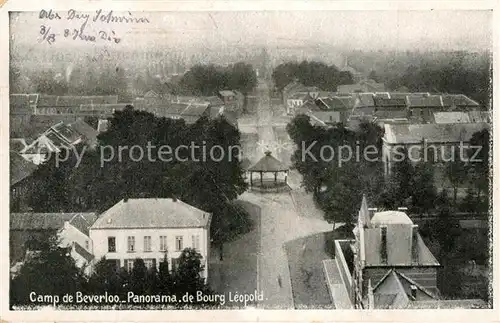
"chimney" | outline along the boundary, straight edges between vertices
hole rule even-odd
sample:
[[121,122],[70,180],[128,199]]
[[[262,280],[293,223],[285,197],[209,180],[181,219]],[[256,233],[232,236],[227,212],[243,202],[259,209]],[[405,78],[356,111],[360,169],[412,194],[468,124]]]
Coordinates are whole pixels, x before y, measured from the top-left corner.
[[416,300],[417,296],[417,287],[415,285],[411,285],[410,287],[411,291],[411,296],[413,300]]
[[172,201],[175,202],[177,202],[177,198],[174,194],[172,197]]
[[413,225],[412,228],[412,233],[411,238],[412,236],[411,247],[411,259],[412,263],[417,263],[419,262],[418,245],[418,225]]
[[381,246],[380,251],[381,263],[386,264],[387,264],[388,253],[387,252],[387,226],[383,225],[385,226],[380,226],[381,232]]

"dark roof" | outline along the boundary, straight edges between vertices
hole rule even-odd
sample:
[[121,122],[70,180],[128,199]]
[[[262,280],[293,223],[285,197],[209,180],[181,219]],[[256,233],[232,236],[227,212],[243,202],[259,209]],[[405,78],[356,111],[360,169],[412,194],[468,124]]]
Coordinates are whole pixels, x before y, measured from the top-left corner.
[[134,199],[122,200],[106,211],[95,221],[90,230],[97,229],[139,228],[182,228],[205,227],[210,223],[211,215],[195,207],[176,199],[166,198],[143,198],[139,199]]
[[376,309],[391,309],[395,300],[397,296],[397,294],[382,294],[376,293],[378,294],[374,294],[374,305]]
[[445,106],[441,96],[439,95],[430,95],[426,97],[411,95],[410,95],[406,97],[407,105],[412,108],[427,107],[443,107]]
[[42,107],[44,106],[53,107],[76,106],[77,107],[84,104],[118,104],[118,96],[114,95],[102,96],[66,96],[44,95],[40,95],[38,103],[38,107]]
[[[69,223],[82,233],[88,236],[89,234],[89,230],[92,225],[95,221],[95,213],[90,213],[90,215],[89,216],[78,213],[71,219]],[[94,219],[93,221],[91,220]]]
[[402,108],[406,107],[406,103],[404,99],[390,98],[386,98],[378,96],[374,96],[373,100],[376,107],[382,107],[386,108],[391,107],[398,108]]
[[97,139],[98,131],[81,119],[79,119],[72,124],[68,125],[77,132],[85,137],[87,141],[90,145],[94,145],[97,141]]
[[375,105],[374,98],[374,94],[372,93],[355,93],[353,96],[357,107],[372,107]]
[[417,301],[413,301],[408,304],[407,309],[484,309],[488,308],[487,303],[480,299],[466,299],[462,300],[435,300]]
[[14,185],[18,183],[31,175],[37,169],[36,165],[28,161],[18,154],[18,153],[12,152],[10,154],[10,185]]
[[82,135],[76,131],[70,126],[72,125],[67,125],[63,123],[59,123],[52,127],[52,128],[56,133],[64,138],[69,144],[73,144],[78,141],[81,137]]
[[339,110],[349,110],[353,107],[349,104],[352,102],[350,97],[340,97],[334,96],[336,97],[321,98],[316,101],[317,102],[321,102],[324,107],[328,110],[338,111]]
[[426,139],[430,142],[451,142],[468,141],[474,133],[485,129],[489,129],[489,123],[462,123],[458,124],[386,124],[384,139],[388,144],[419,143],[424,139]]
[[81,256],[88,262],[92,261],[94,258],[93,254],[92,254],[79,244],[75,242],[74,244],[74,248],[75,252],[79,254]]
[[60,229],[64,227],[64,223],[71,220],[77,213],[10,213],[10,230],[56,230]]
[[271,155],[270,151],[266,152],[264,157],[263,157],[255,164],[248,169],[249,171],[256,172],[272,172],[285,171],[289,169],[290,168],[286,166],[281,162],[275,158]]
[[123,110],[127,105],[134,105],[131,103],[118,103],[114,104],[81,104],[78,108],[82,111],[97,111],[110,112]]
[[444,94],[442,96],[445,103],[445,105],[449,106],[453,105],[457,106],[474,107],[479,107],[479,103],[462,94]]

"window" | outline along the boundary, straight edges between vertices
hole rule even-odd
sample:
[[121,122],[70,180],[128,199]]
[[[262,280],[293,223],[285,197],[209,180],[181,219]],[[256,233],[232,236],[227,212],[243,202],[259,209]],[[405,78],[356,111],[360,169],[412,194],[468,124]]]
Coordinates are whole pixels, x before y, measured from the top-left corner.
[[126,259],[125,262],[125,267],[128,272],[132,272],[134,265],[135,260],[130,259]]
[[135,252],[135,237],[133,236],[129,236],[127,240],[127,251],[130,252]]
[[146,267],[148,270],[154,267],[156,267],[156,260],[154,259],[144,259],[144,263]]
[[167,237],[165,236],[160,236],[160,251],[167,251]]
[[183,237],[181,236],[176,236],[176,251],[182,251],[183,247]]
[[144,252],[151,252],[151,236],[144,236]]
[[89,248],[89,242],[87,239],[85,242],[85,247],[87,251]]
[[199,235],[192,235],[192,248],[196,250],[199,250],[200,244]]
[[116,238],[114,237],[108,237],[108,252],[116,252]]

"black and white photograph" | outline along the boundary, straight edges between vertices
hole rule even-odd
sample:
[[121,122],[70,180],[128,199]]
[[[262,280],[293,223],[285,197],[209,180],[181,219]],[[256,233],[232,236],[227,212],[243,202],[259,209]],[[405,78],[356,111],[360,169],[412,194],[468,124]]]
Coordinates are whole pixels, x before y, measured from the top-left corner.
[[27,11],[8,9],[8,113],[2,125],[9,137],[9,232],[3,232],[9,245],[4,266],[9,266],[8,311],[135,310],[329,310],[333,319],[337,310],[493,309],[493,20],[493,10],[320,10],[215,10],[186,11],[118,10],[96,6],[86,10],[48,6]]

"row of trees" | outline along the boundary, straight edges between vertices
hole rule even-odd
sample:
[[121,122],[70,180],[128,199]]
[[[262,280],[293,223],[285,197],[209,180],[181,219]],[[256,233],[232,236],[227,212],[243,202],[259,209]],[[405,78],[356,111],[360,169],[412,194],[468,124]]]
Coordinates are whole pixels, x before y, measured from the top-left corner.
[[350,72],[340,71],[336,66],[314,61],[302,61],[301,63],[293,62],[289,62],[278,65],[274,70],[272,74],[272,77],[277,90],[281,92],[285,86],[296,79],[305,86],[316,86],[325,91],[335,91],[338,85],[353,83],[353,78]]
[[[409,207],[411,212],[422,213],[435,212],[440,200],[448,200],[447,192],[438,192],[435,185],[435,170],[437,166],[430,162],[423,162],[413,165],[408,158],[394,164],[390,178],[386,179],[383,172],[382,143],[383,130],[375,124],[367,122],[362,123],[357,131],[349,130],[341,124],[327,129],[311,124],[308,115],[297,115],[287,127],[287,131],[297,147],[292,157],[293,165],[303,176],[303,184],[306,190],[314,193],[314,198],[325,213],[325,218],[330,222],[340,222],[351,223],[358,209],[363,194],[365,194],[374,205],[388,209],[399,207]],[[444,165],[445,173],[455,189],[469,182],[471,189],[461,205],[458,205],[455,193],[453,206],[469,211],[487,210],[488,198],[489,166],[488,162],[489,150],[489,132],[485,130],[474,134],[471,144],[483,147],[481,156],[475,156],[482,159],[482,163],[465,163],[459,159]],[[353,153],[357,146],[362,153],[367,146],[376,147],[377,155],[370,155],[370,159],[375,159],[376,161],[365,160],[362,155],[358,160],[355,155],[348,161],[342,164],[338,163],[339,158],[347,158],[347,151],[341,156],[335,155],[333,159],[329,159],[324,147],[332,147],[335,154],[342,151],[339,147],[345,145],[351,147]],[[471,149],[469,157],[473,154]],[[480,208],[481,203],[484,207]]]
[[[134,110],[130,105],[125,110],[116,112],[110,120],[110,126],[108,131],[99,135],[99,146],[94,150],[86,150],[79,166],[75,167],[78,161],[73,151],[67,161],[58,165],[54,157],[37,169],[33,175],[38,188],[32,191],[29,203],[35,212],[53,212],[104,211],[123,198],[155,197],[159,198],[176,197],[189,204],[213,214],[212,225],[212,237],[215,243],[221,244],[251,229],[252,224],[246,212],[233,201],[247,189],[237,152],[240,145],[240,132],[222,117],[214,119],[200,118],[195,124],[186,124],[184,120],[176,120],[165,118],[158,118],[147,112]],[[169,147],[172,154],[160,156],[161,147]],[[178,154],[173,153],[181,146],[191,147],[187,149],[178,149]],[[77,153],[81,154],[81,146]]]
[[[136,295],[175,295],[179,301],[186,293],[193,295],[200,291],[207,295],[212,293],[201,274],[204,268],[201,255],[193,249],[188,248],[184,249],[179,258],[176,268],[170,269],[165,254],[165,259],[159,263],[158,269],[154,266],[148,269],[143,260],[139,258],[134,261],[133,269],[129,271],[124,268],[117,268],[110,262],[103,258],[94,265],[94,270],[90,276],[85,275],[82,268],[78,268],[68,249],[59,247],[57,239],[54,235],[42,241],[38,245],[36,256],[27,259],[16,276],[12,278],[10,288],[11,306],[22,305],[35,305],[29,294],[58,296],[60,301],[65,294],[74,295],[78,292],[88,295],[103,295],[107,294],[119,296],[120,300],[127,300],[127,292],[132,292]],[[37,302],[39,306],[51,304],[51,300],[47,300],[46,304]],[[203,305],[196,302],[190,305]],[[179,303],[173,305],[187,305]],[[71,302],[64,305],[72,305]]]
[[374,51],[370,52],[362,51],[349,53],[349,64],[361,72],[368,74],[372,70],[376,71],[371,77],[386,84],[387,89],[395,90],[401,87],[405,87],[410,91],[419,92],[423,91],[457,93],[462,93],[476,100],[486,107],[490,102],[491,92],[492,64],[490,52],[442,51],[437,52],[421,51],[392,52]]

